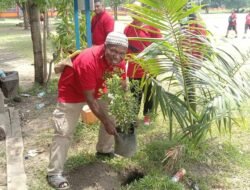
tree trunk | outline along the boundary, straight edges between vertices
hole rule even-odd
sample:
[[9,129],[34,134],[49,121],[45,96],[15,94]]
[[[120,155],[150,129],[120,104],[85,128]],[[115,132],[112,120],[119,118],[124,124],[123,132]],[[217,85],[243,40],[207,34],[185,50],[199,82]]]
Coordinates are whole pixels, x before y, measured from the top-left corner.
[[27,8],[27,3],[25,2],[26,3],[22,3],[23,16],[24,22],[24,29],[27,30],[29,29],[29,19],[28,21],[29,17],[28,19]]
[[32,0],[28,0],[28,10],[29,14],[31,31],[31,35],[33,46],[34,61],[35,71],[35,82],[41,84],[45,83],[44,82],[43,67],[43,60],[42,45],[41,41],[40,24],[40,11],[38,5]]
[[118,9],[117,6],[118,6],[117,3],[114,3],[114,19],[117,20],[118,19],[118,15],[117,10]]
[[44,68],[43,67],[44,80],[48,79],[47,78],[47,53],[46,49],[47,45],[47,29],[48,13],[46,9],[44,12],[43,32],[43,52]]
[[47,39],[49,39],[50,35],[49,21],[49,15],[47,10],[46,12],[45,21],[44,21],[46,25],[47,31]]
[[207,5],[205,9],[206,14],[209,14],[209,7]]
[[28,18],[27,9],[27,2],[23,2],[21,3],[17,1],[16,4],[17,2],[18,7],[22,10],[23,14],[24,28],[26,30],[30,29],[29,28]]

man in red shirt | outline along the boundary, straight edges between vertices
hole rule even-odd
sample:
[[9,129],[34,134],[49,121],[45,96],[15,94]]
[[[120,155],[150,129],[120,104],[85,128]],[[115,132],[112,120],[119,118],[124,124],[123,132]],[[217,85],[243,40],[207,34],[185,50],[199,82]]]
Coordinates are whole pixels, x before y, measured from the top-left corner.
[[227,32],[225,37],[227,38],[230,30],[234,30],[235,32],[235,38],[237,38],[237,27],[236,29],[237,21],[236,23],[237,17],[235,12],[234,9],[229,17],[228,22],[229,24],[228,25]]
[[[108,156],[113,156],[113,144],[114,140],[113,135],[117,134],[115,127],[116,127],[114,118],[109,115],[107,109],[107,104],[100,99],[100,89],[105,89],[105,75],[112,72],[116,67],[123,71],[122,79],[126,78],[125,71],[125,63],[123,60],[126,54],[128,45],[128,39],[124,34],[115,32],[110,32],[106,39],[105,44],[86,49],[72,60],[72,67],[68,66],[65,67],[61,75],[58,85],[58,103],[53,115],[55,133],[53,139],[50,152],[50,162],[49,162],[47,179],[49,184],[53,187],[59,189],[65,189],[69,188],[69,184],[66,178],[62,176],[63,170],[71,140],[83,106],[87,103],[91,110],[98,118],[101,122],[97,146],[96,145],[97,155]],[[122,84],[126,83],[124,79]]]
[[[133,21],[125,28],[124,32],[127,37],[132,37],[151,38],[161,38],[161,35],[159,30],[151,26],[145,25],[140,21],[133,19]],[[142,98],[142,96],[144,89],[142,89],[138,92],[135,92],[137,87],[133,86],[133,81],[139,81],[139,85],[142,81],[143,76],[145,76],[145,73],[143,69],[138,63],[130,62],[128,64],[127,76],[128,76],[131,83],[131,92],[135,94],[138,104],[139,109],[141,104]],[[150,114],[152,110],[153,102],[151,97],[151,91],[152,85],[151,83],[148,87],[146,96],[143,108],[144,122],[145,126],[150,124]],[[126,53],[131,54],[136,54],[142,52],[145,48],[151,44],[152,43],[148,41],[130,40],[129,41],[128,52]],[[142,27],[140,28],[137,27]]]
[[250,10],[249,12],[246,16],[245,29],[245,34],[247,34],[247,30],[250,29]]
[[195,80],[192,76],[195,71],[200,69],[201,68],[201,64],[204,58],[205,51],[207,50],[205,42],[207,40],[206,35],[207,35],[207,31],[203,25],[201,21],[197,16],[196,14],[190,14],[188,18],[188,25],[183,27],[185,36],[184,41],[182,42],[184,50],[184,52],[188,54],[187,59],[184,65],[184,72],[187,88],[187,96],[189,97],[184,97],[187,102],[188,99],[188,102],[195,113],[196,110],[196,89],[194,83]]
[[91,23],[92,41],[93,45],[99,45],[104,44],[106,38],[108,34],[114,30],[114,21],[113,17],[106,12],[104,7],[103,0],[95,0],[95,14],[92,19]]
[[[200,20],[198,19],[196,14],[190,14],[189,17],[190,23],[188,26],[188,31],[190,34],[190,35],[187,40],[188,44],[188,50],[193,57],[198,59],[199,61],[203,60],[204,52],[205,51],[203,47],[203,45],[204,41],[201,40],[205,40],[207,35],[207,32],[205,28],[202,24]],[[197,66],[195,67],[199,67],[201,66]]]

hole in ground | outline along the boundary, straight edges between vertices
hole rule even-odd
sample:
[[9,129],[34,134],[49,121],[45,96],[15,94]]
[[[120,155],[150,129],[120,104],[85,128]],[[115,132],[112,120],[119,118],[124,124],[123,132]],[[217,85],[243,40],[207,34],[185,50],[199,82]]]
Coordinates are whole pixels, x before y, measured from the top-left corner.
[[143,172],[136,170],[132,171],[131,171],[128,173],[127,174],[124,179],[121,185],[124,186],[128,185],[133,182],[136,181],[138,181],[144,177],[145,175]]

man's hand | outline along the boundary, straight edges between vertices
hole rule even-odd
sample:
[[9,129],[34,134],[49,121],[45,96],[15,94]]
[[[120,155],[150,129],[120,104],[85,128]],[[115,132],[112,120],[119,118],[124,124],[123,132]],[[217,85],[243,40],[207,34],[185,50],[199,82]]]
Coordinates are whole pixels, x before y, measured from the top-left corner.
[[99,101],[95,100],[94,94],[94,90],[87,90],[83,92],[86,99],[86,101],[88,105],[92,111],[98,118],[103,124],[107,133],[111,135],[117,135],[116,126],[115,122],[108,114],[108,107],[107,103],[103,101]]
[[126,80],[121,80],[121,84],[122,88],[124,91],[128,91],[128,87],[127,82]]
[[110,119],[109,119],[105,122],[104,126],[107,133],[111,135],[117,135],[117,131],[116,130],[114,121],[113,121]]

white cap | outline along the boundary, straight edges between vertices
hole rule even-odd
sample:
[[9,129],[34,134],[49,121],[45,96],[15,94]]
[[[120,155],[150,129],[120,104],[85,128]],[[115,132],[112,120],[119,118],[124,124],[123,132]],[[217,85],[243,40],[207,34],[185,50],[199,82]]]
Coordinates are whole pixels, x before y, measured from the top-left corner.
[[105,45],[118,45],[128,48],[128,39],[126,35],[122,33],[118,32],[110,32],[107,36],[106,38]]

